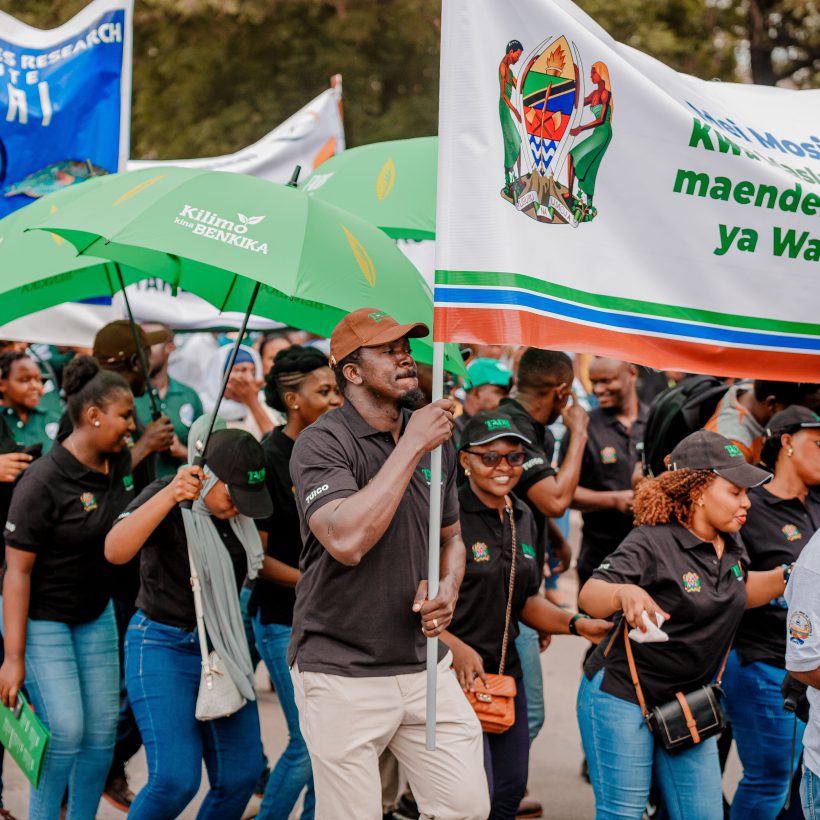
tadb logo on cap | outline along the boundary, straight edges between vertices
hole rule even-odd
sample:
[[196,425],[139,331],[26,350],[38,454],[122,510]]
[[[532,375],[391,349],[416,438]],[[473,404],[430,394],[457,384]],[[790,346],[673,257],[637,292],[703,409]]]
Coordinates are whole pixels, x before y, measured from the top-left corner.
[[485,420],[485,425],[488,430],[505,429],[511,429],[511,421],[507,419],[495,418]]
[[264,467],[259,470],[252,470],[248,471],[248,485],[255,485],[264,482],[266,474],[266,470]]
[[732,444],[727,444],[729,445],[725,445],[725,449],[731,457],[743,457],[743,453],[741,451],[736,445]]

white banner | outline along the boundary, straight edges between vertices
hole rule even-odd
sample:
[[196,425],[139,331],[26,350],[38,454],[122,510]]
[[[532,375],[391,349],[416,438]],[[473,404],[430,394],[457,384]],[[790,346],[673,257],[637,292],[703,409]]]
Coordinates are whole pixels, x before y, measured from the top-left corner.
[[676,71],[616,41],[568,0],[444,0],[436,251],[436,338],[449,341],[526,344],[608,354],[660,367],[712,373],[815,381],[820,370],[820,229],[820,92],[703,81]]
[[256,143],[233,154],[216,157],[162,161],[146,160],[129,160],[128,170],[170,165],[247,174],[283,184],[288,182],[296,166],[301,164],[303,179],[322,162],[345,149],[344,127],[341,112],[342,77],[338,76],[335,86],[323,92]]

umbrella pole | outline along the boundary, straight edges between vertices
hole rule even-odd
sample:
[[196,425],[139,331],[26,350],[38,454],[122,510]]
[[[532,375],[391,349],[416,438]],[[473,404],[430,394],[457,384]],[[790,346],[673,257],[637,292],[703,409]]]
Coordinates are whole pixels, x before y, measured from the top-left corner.
[[114,263],[119,283],[124,300],[129,321],[133,334],[136,348],[146,381],[146,388],[151,406],[151,411],[152,419],[155,420],[161,417],[162,413],[160,408],[156,390],[150,382],[150,375],[144,349],[141,343],[138,329],[131,309],[119,263]]
[[[431,453],[430,512],[428,539],[429,546],[428,561],[428,599],[432,600],[438,594],[440,569],[441,499],[442,449],[440,445]],[[436,712],[438,649],[438,638],[427,638],[427,688],[426,711],[426,749],[432,751],[436,749]],[[444,342],[434,342],[433,349],[432,384],[432,400],[437,401],[443,397]]]
[[213,429],[220,405],[225,392],[230,375],[246,332],[248,323],[257,297],[260,289],[260,282],[256,281],[254,286],[248,306],[236,339],[227,362],[220,387],[213,410],[210,415],[209,424],[200,449],[197,442],[198,455],[194,459],[193,463],[198,466],[204,462],[204,454]]

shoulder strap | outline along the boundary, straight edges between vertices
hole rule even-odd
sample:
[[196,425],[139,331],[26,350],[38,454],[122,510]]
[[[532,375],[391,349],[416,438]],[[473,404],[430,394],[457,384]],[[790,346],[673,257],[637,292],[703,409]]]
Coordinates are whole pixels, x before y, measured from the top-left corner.
[[516,568],[516,558],[517,546],[516,527],[514,517],[514,511],[511,500],[509,496],[505,496],[505,508],[510,520],[512,549],[510,577],[505,617],[505,621],[499,670],[499,675],[503,675],[504,671],[509,634],[509,628],[511,616]]
[[193,558],[193,554],[189,544],[188,549],[188,555],[191,575],[190,580],[193,593],[198,635],[202,664],[206,676],[210,676],[211,672],[202,601],[200,581]]
[[716,677],[715,682],[720,687],[722,680],[727,664],[729,655],[731,651],[733,643],[733,640],[730,642],[724,655],[722,663]]
[[648,713],[645,701],[638,677],[637,671],[628,634],[628,624],[624,617],[624,631],[623,631],[627,660],[633,685],[635,690],[639,705],[644,719],[648,719]]

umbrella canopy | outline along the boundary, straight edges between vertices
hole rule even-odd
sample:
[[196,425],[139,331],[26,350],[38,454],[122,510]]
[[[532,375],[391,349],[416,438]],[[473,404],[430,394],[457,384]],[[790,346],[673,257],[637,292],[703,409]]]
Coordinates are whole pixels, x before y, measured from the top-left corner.
[[[245,310],[256,282],[263,283],[253,311],[259,314],[326,336],[346,313],[368,304],[386,310],[402,322],[423,320],[432,325],[432,292],[419,273],[386,235],[358,217],[289,187],[242,175],[173,167],[138,171],[95,179],[76,187],[76,197],[32,226],[46,230],[71,242],[80,253],[119,262],[127,270],[143,271],[201,296],[222,310]],[[418,360],[432,362],[432,339],[413,340]],[[456,346],[449,346],[446,367],[456,373],[465,372]]]
[[[0,325],[44,309],[67,302],[106,295],[112,295],[120,289],[115,265],[110,261],[89,256],[77,257],[76,249],[61,236],[39,232],[25,232],[27,227],[53,217],[82,193],[84,185],[95,184],[93,181],[70,187],[34,202],[0,220]],[[125,266],[120,266],[125,282],[134,282],[146,277],[144,273]]]
[[322,164],[299,188],[311,196],[345,209],[377,226],[394,239],[435,239],[437,167],[437,136],[375,143],[346,150]]

